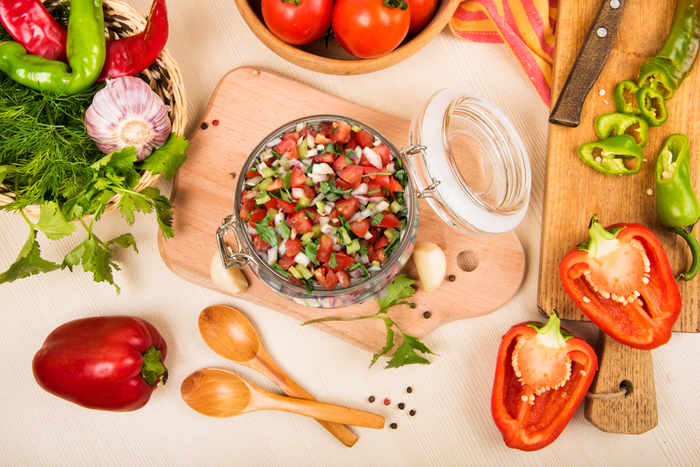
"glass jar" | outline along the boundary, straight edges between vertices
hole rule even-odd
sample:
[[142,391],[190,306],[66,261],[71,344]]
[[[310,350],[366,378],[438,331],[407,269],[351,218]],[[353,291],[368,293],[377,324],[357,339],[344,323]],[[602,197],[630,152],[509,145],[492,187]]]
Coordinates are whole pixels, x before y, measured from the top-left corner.
[[[446,223],[459,231],[473,235],[500,234],[512,230],[522,219],[528,206],[531,180],[529,161],[523,144],[512,123],[494,104],[460,89],[450,88],[435,93],[413,120],[409,134],[409,147],[400,151],[378,131],[348,117],[335,115],[310,116],[293,121],[275,130],[253,150],[239,173],[244,174],[250,169],[269,142],[297,128],[299,123],[315,126],[322,122],[341,120],[366,130],[386,144],[395,159],[400,158],[409,175],[404,196],[407,210],[406,227],[401,231],[398,245],[379,271],[372,272],[369,277],[344,288],[337,286],[331,292],[318,285],[311,290],[290,284],[286,277],[271,267],[254,248],[246,223],[237,216],[242,206],[242,193],[245,188],[245,177],[239,177],[235,191],[233,213],[225,218],[217,231],[217,240],[222,262],[226,268],[250,266],[254,274],[268,287],[282,296],[302,305],[321,308],[333,308],[355,305],[372,298],[395,278],[407,262],[413,250],[419,223],[418,199],[423,197]],[[224,236],[229,230],[234,234],[239,251],[235,252],[224,242]]]

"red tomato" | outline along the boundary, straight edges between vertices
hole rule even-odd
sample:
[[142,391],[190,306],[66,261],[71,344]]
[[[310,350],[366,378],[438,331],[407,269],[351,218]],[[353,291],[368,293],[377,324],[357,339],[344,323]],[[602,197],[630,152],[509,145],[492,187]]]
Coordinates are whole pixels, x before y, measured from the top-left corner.
[[260,239],[260,235],[256,234],[251,237],[253,242],[254,248],[259,250],[269,248],[270,246],[269,244],[265,242]]
[[286,256],[294,257],[301,252],[301,239],[289,239],[285,242],[286,252]]
[[302,234],[310,232],[313,230],[312,225],[309,219],[306,215],[305,211],[298,211],[298,212],[286,220],[286,221],[290,228],[295,229],[298,234]]
[[390,182],[390,186],[391,185],[389,189],[391,192],[404,192],[404,189],[398,181],[392,176]]
[[407,35],[411,17],[410,6],[403,0],[388,0],[389,3],[406,5],[406,9],[384,6],[384,0],[337,0],[333,9],[332,24],[335,37],[341,46],[351,54],[359,58],[373,58],[387,54],[396,48]]
[[258,208],[253,211],[251,215],[248,223],[253,227],[255,227],[255,223],[263,220],[267,214],[267,210],[263,208]]
[[303,186],[307,180],[307,176],[303,172],[302,170],[297,167],[293,167],[290,177],[290,184],[292,188],[297,188]]
[[344,199],[340,200],[335,203],[335,207],[348,221],[357,212],[359,205],[359,199],[352,197],[354,198]]
[[296,263],[295,262],[294,258],[289,256],[284,255],[278,259],[277,264],[279,264],[283,269],[288,270],[290,266],[294,265]]
[[346,122],[340,121],[336,121],[332,123],[332,130],[330,138],[332,143],[336,144],[339,143],[344,144],[350,141],[351,133],[351,129],[350,125]]
[[369,229],[370,223],[370,219],[361,219],[350,223],[351,230],[354,234],[361,238],[363,238],[367,233]]
[[332,251],[333,243],[332,239],[324,234],[322,234],[320,238],[320,242],[317,251],[317,255],[316,259],[320,262],[327,262],[330,258]]
[[386,260],[387,259],[384,253],[384,248],[379,248],[381,249],[369,249],[368,257],[370,261],[377,261],[381,264],[383,264]]
[[354,187],[344,180],[338,177],[335,181],[336,186],[342,190],[344,191],[347,190],[352,190],[355,188]]
[[357,188],[362,182],[362,176],[364,173],[363,167],[357,166],[351,166],[345,168],[339,175],[339,177],[349,183],[353,188]]
[[263,18],[269,29],[278,37],[288,43],[295,45],[307,44],[316,40],[324,35],[331,23],[333,7],[333,0],[294,0],[285,2],[281,0],[262,0],[261,6]]
[[366,130],[361,130],[355,134],[355,140],[361,148],[370,147],[370,149],[373,144],[374,138],[370,132]]
[[320,155],[316,158],[318,162],[324,162],[328,164],[333,165],[336,159],[336,155],[330,152],[328,152]]
[[339,173],[343,171],[347,167],[352,165],[352,163],[349,164],[346,160],[346,158],[343,154],[343,156],[338,157],[333,164],[332,169],[337,173]]
[[388,238],[384,235],[382,235],[377,241],[375,245],[375,249],[383,248],[387,246],[388,246],[389,242]]
[[267,186],[266,191],[276,191],[280,190],[283,186],[285,182],[280,178],[278,178],[273,181]]
[[317,193],[316,190],[308,186],[304,185],[300,186],[302,187],[298,187],[304,191],[304,196],[310,200],[313,200],[316,196]]
[[270,209],[277,209],[277,200],[276,198],[272,198],[272,199],[264,204],[265,208],[269,210]]
[[342,287],[348,287],[351,285],[351,281],[349,275],[346,271],[337,271],[336,274],[338,281]]
[[248,170],[245,175],[245,179],[253,178],[259,176],[260,174],[256,171],[252,170]]
[[293,214],[296,212],[295,209],[295,205],[296,204],[279,199],[277,201],[277,209],[282,212],[286,214]]
[[274,151],[275,151],[281,155],[288,153],[287,158],[291,160],[292,159],[298,159],[298,155],[297,151],[296,140],[292,134],[284,139],[274,147]]
[[372,150],[380,156],[383,168],[392,162],[392,157],[387,145],[383,143],[371,148]]
[[336,252],[335,255],[337,266],[331,269],[336,272],[346,268],[354,263],[354,259],[344,253],[340,252]]
[[406,0],[410,6],[410,24],[408,32],[408,35],[413,35],[418,33],[424,29],[430,22],[434,16],[438,6],[438,0]]
[[389,228],[396,227],[401,227],[402,225],[401,221],[392,213],[384,211],[383,213],[383,217],[379,227]]
[[332,290],[338,282],[338,279],[334,271],[327,266],[324,265],[319,267],[314,271],[314,275],[317,282],[328,290]]

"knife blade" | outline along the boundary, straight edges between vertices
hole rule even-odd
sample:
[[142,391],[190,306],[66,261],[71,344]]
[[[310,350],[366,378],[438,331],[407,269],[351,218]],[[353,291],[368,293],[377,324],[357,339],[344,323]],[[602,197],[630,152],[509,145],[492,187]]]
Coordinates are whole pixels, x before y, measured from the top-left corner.
[[580,122],[581,109],[590,90],[600,74],[608,58],[616,37],[627,0],[604,0],[582,46],[549,118],[550,123],[571,127],[577,127]]

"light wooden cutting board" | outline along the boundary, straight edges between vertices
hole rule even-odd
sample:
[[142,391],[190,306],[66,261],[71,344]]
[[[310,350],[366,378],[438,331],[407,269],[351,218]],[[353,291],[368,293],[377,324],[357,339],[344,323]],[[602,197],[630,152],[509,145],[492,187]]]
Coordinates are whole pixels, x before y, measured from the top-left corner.
[[[615,111],[612,94],[615,85],[626,78],[636,81],[640,65],[645,58],[655,55],[667,37],[675,5],[675,0],[628,0],[613,50],[602,73],[588,96],[582,110],[580,126],[574,129],[550,124],[548,141],[546,179],[542,233],[538,303],[545,310],[557,309],[563,319],[582,320],[587,319],[565,293],[559,278],[559,265],[564,255],[574,246],[588,238],[587,226],[590,219],[596,213],[603,225],[621,222],[641,223],[651,228],[663,244],[675,274],[688,269],[691,258],[689,250],[681,238],[664,230],[657,219],[654,194],[648,194],[648,189],[655,189],[654,168],[656,157],[666,137],[673,133],[685,133],[690,139],[693,186],[700,191],[700,107],[697,103],[700,89],[700,73],[696,68],[667,105],[670,117],[660,128],[650,128],[648,145],[644,150],[644,162],[640,173],[630,176],[604,175],[587,166],[578,158],[577,149],[581,143],[598,140],[593,127],[595,119],[599,114]],[[622,400],[592,403],[602,410],[595,415],[587,406],[587,416],[595,418],[602,428],[618,432],[639,432],[656,424],[656,410],[651,353],[627,348],[610,339],[603,339],[599,354],[601,370],[594,391],[607,392],[618,390],[621,380],[634,379],[636,384],[635,392]],[[601,3],[597,0],[568,0],[559,3],[553,82],[553,105],[558,96]],[[683,309],[674,330],[684,332],[700,332],[700,278],[689,282],[681,281],[679,285],[683,301]]]
[[[273,130],[294,119],[317,114],[333,114],[351,117],[379,131],[400,148],[407,145],[409,121],[367,108],[275,74],[251,68],[239,68],[226,75],[217,87],[202,120],[203,125],[190,136],[191,144],[186,162],[178,172],[173,192],[175,238],[165,241],[159,238],[159,249],[164,262],[174,273],[196,284],[217,290],[210,278],[210,263],[217,249],[215,234],[223,218],[232,213],[235,183],[244,162],[256,145]],[[447,259],[447,276],[454,275],[454,282],[446,278],[439,290],[427,294],[419,285],[412,301],[416,307],[403,305],[392,308],[389,313],[407,334],[423,337],[440,325],[453,320],[478,316],[495,311],[511,299],[522,283],[525,267],[524,250],[514,233],[494,237],[474,237],[461,234],[449,227],[421,200],[417,242],[431,241],[444,249]],[[378,308],[373,299],[360,305],[338,309],[318,309],[301,306],[273,293],[245,267],[244,273],[251,287],[235,297],[274,309],[301,320],[332,316],[356,316],[376,313]],[[379,319],[319,324],[322,329],[370,351],[377,351],[385,345],[385,326]],[[403,272],[417,279],[416,267],[410,259]],[[478,261],[478,267],[468,261],[468,256]]]

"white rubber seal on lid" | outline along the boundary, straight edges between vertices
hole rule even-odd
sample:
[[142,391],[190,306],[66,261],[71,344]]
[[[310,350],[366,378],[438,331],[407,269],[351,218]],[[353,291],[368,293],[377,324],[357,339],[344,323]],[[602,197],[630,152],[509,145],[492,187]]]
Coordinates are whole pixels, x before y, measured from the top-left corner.
[[529,204],[531,183],[531,170],[528,156],[521,138],[511,121],[496,105],[482,98],[478,98],[480,106],[497,118],[508,134],[503,136],[510,139],[509,144],[514,145],[521,154],[523,161],[524,181],[528,197],[519,210],[505,213],[498,213],[478,204],[463,188],[456,178],[450,167],[443,143],[443,135],[446,130],[446,111],[451,102],[460,97],[471,94],[462,88],[447,88],[435,93],[425,110],[422,128],[423,145],[427,147],[425,164],[431,175],[442,183],[436,189],[452,211],[467,222],[482,231],[494,234],[506,233],[514,229],[524,218]]

